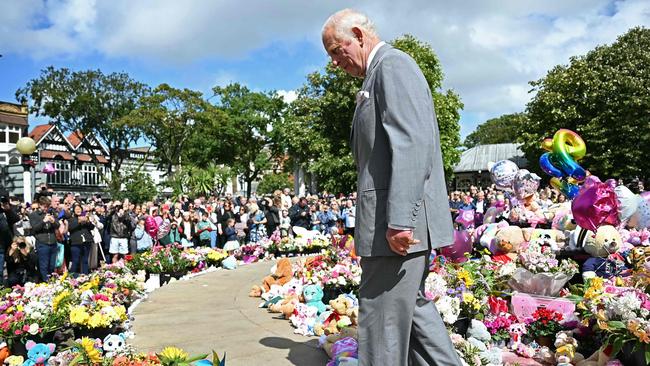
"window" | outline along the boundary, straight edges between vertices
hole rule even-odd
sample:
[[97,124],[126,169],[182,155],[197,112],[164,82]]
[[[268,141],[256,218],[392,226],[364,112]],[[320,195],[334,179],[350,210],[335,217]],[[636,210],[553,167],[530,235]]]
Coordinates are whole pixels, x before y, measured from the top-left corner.
[[70,173],[71,175],[70,166],[70,162],[64,161],[57,161],[52,163],[56,169],[55,173],[47,175],[47,184],[70,184]]
[[9,143],[15,144],[18,141],[21,136],[21,129],[18,127],[13,126],[9,126],[8,129],[8,139]]
[[104,172],[104,168],[100,166],[100,170],[98,173],[97,167],[93,164],[83,164],[81,168],[81,183],[84,185],[89,185],[93,186],[102,185],[103,181],[99,173],[100,172]]
[[3,154],[1,155],[0,156],[0,165],[6,165],[8,161],[8,156],[4,154]]
[[6,133],[7,127],[6,125],[0,125],[0,143],[6,143],[7,141]]
[[13,156],[9,158],[9,164],[12,165],[16,165],[20,164],[20,160],[19,157],[15,156]]

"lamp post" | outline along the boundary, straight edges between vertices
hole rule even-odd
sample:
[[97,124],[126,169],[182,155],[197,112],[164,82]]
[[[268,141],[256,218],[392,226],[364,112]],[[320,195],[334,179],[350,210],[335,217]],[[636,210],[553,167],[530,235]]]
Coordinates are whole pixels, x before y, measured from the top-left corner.
[[244,185],[245,181],[244,183],[244,178],[243,176],[239,176],[239,182],[240,188],[240,192],[245,192]]
[[23,199],[25,203],[31,203],[32,199],[32,169],[35,163],[31,160],[31,156],[36,150],[36,146],[35,142],[32,138],[28,137],[22,137],[17,141],[16,145],[16,149],[20,152],[22,156],[23,176]]

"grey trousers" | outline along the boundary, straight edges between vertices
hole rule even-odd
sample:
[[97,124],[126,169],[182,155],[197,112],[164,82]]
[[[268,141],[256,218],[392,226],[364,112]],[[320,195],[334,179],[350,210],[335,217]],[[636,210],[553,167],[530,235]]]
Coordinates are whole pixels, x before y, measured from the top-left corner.
[[462,365],[449,337],[444,324],[434,304],[424,296],[424,282],[428,274],[429,252],[417,252],[406,256],[380,257],[365,257],[361,259],[362,275],[360,287],[359,334],[359,365],[363,366],[440,365]]

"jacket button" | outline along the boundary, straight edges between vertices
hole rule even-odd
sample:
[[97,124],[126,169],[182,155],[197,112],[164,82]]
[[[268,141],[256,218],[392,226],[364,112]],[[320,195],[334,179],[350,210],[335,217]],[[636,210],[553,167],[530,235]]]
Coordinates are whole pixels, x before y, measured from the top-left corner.
[[416,219],[414,218],[411,219],[412,221],[416,221]]
[[418,208],[421,204],[421,201],[417,201],[419,202],[416,202],[416,206],[418,206]]

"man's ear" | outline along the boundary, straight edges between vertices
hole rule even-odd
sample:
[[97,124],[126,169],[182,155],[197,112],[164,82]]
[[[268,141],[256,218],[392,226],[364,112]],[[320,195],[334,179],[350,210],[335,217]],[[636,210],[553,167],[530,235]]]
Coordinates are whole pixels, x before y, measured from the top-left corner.
[[351,29],[354,34],[356,39],[361,43],[363,43],[364,37],[364,35],[361,29],[360,28],[355,26]]

